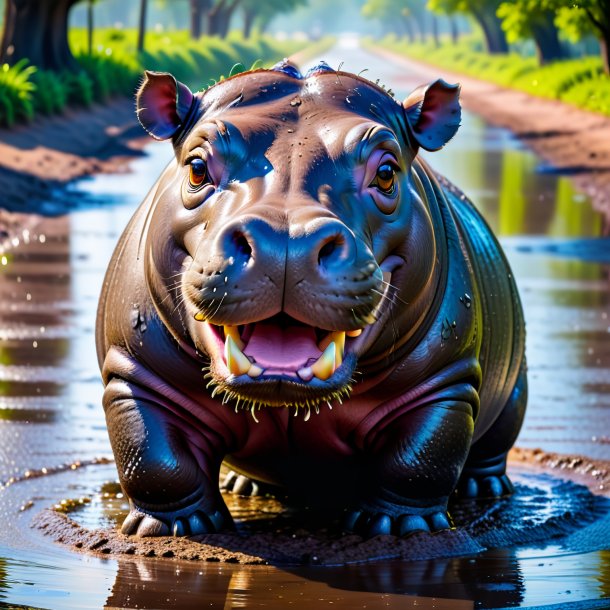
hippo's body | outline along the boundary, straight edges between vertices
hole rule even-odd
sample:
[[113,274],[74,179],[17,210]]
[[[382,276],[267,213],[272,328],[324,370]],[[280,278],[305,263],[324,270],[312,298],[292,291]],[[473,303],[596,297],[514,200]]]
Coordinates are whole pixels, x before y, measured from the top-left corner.
[[202,533],[228,527],[232,522],[218,489],[218,472],[223,459],[239,472],[304,497],[347,508],[346,528],[368,534],[448,528],[447,499],[456,488],[469,497],[503,495],[512,489],[505,475],[506,454],[520,430],[526,399],[523,319],[518,295],[507,263],[492,233],[469,201],[452,186],[439,181],[416,155],[419,146],[435,151],[453,136],[459,123],[458,89],[439,81],[414,93],[401,105],[375,84],[321,65],[304,78],[288,63],[235,76],[196,96],[169,75],[149,73],[138,97],[140,121],[155,138],[172,138],[176,155],[124,231],[109,267],[98,312],[98,351],[106,388],[104,400],[109,432],[122,484],[132,507],[122,531],[144,535]]

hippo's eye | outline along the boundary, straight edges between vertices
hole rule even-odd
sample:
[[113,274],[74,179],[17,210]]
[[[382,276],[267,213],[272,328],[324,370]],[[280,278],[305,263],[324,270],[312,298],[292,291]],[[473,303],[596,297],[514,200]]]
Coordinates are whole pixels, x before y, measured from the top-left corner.
[[193,159],[190,163],[189,182],[190,188],[197,188],[206,183],[210,182],[208,174],[207,169],[206,163],[201,159],[197,158],[198,159]]
[[395,182],[396,170],[390,163],[384,162],[378,167],[375,178],[371,185],[375,187],[383,193],[387,195],[392,195],[395,190]]

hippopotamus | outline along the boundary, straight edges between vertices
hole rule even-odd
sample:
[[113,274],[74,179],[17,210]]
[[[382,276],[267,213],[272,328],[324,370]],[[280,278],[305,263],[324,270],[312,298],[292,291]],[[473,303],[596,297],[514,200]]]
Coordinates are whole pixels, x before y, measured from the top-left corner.
[[310,506],[316,503],[347,531],[367,536],[443,530],[453,526],[446,507],[453,493],[472,499],[508,495],[513,488],[505,473],[507,454],[521,427],[527,398],[523,315],[513,275],[498,242],[473,204],[454,186],[434,173],[417,152],[439,150],[455,135],[461,120],[458,86],[439,80],[415,90],[401,103],[381,85],[321,63],[304,74],[287,60],[271,68],[243,72],[196,93],[167,73],[147,72],[137,95],[137,117],[152,138],[172,141],[174,156],[128,224],[111,259],[100,298],[97,322],[97,349],[105,389],[102,402],[121,484],[131,506],[121,532],[141,536],[205,534],[234,526],[218,485],[221,464]]

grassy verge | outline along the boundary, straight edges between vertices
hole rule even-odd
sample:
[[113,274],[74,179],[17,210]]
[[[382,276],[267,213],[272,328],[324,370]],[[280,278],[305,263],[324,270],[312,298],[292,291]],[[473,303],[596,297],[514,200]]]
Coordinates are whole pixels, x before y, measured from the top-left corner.
[[604,74],[601,59],[597,57],[589,57],[559,61],[540,67],[535,57],[523,57],[515,53],[505,55],[491,56],[478,49],[475,40],[464,40],[455,45],[448,42],[437,48],[431,43],[421,43],[411,44],[393,37],[388,37],[380,41],[367,40],[364,44],[371,48],[377,46],[453,71],[465,74],[542,97],[560,100],[582,108],[610,116],[610,78]]
[[10,127],[18,122],[30,121],[35,115],[48,115],[60,113],[69,105],[90,106],[94,101],[103,102],[113,95],[132,96],[145,69],[170,72],[195,90],[206,88],[224,76],[248,69],[254,65],[267,66],[306,47],[313,54],[321,53],[333,43],[332,39],[326,38],[310,45],[304,41],[278,41],[270,37],[259,37],[245,40],[234,32],[224,40],[204,37],[196,41],[190,40],[187,32],[158,33],[152,32],[147,36],[146,50],[138,55],[136,48],[136,31],[108,29],[95,31],[94,52],[90,55],[86,49],[86,34],[84,30],[75,29],[70,31],[70,43],[74,54],[82,67],[79,73],[41,71],[23,61],[13,66],[0,66],[0,126]]

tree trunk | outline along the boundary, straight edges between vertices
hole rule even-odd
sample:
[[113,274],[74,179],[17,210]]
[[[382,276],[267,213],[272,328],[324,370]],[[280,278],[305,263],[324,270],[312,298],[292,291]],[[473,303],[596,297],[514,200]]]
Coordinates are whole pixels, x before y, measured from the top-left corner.
[[147,0],[140,0],[139,22],[138,33],[137,48],[138,52],[142,52],[144,49],[146,30],[147,3]]
[[508,52],[508,44],[506,40],[505,34],[501,27],[501,23],[494,11],[477,11],[473,11],[474,17],[481,27],[483,31],[485,39],[487,52],[491,54],[503,54]]
[[202,13],[202,8],[200,2],[197,0],[190,0],[190,33],[192,39],[198,39],[201,35]]
[[210,10],[212,6],[212,0],[190,0],[190,31],[192,39],[197,39],[204,33],[202,25],[204,21],[203,18]]
[[600,0],[599,5],[601,16],[595,14],[591,8],[584,8],[587,16],[593,26],[599,33],[599,38],[600,52],[602,59],[605,74],[610,75],[610,0]]
[[604,71],[606,75],[610,76],[610,31],[606,33],[606,36],[599,39],[600,49],[602,59],[604,68]]
[[403,16],[402,21],[403,25],[409,44],[413,44],[415,42],[415,38],[413,29],[413,25],[409,16]]
[[251,35],[253,25],[256,14],[253,9],[244,9],[243,14],[244,18],[243,31],[243,35],[245,39],[249,39]]
[[457,21],[454,16],[449,16],[450,31],[451,35],[451,39],[453,44],[457,44],[459,40],[459,31]]
[[5,24],[0,53],[0,62],[13,64],[24,58],[41,69],[79,71],[80,67],[70,50],[67,36],[68,14],[71,8],[78,0],[6,0]]
[[540,65],[544,65],[548,63],[566,57],[559,40],[558,32],[553,20],[553,15],[549,12],[542,21],[532,24],[532,34],[536,48],[538,60]]
[[87,42],[88,54],[91,55],[93,54],[93,31],[94,27],[93,4],[93,0],[88,0],[87,5]]
[[221,26],[222,14],[224,11],[226,6],[227,0],[220,0],[208,13],[207,18],[208,24],[207,28],[208,34],[212,36],[219,35]]
[[221,38],[225,38],[229,32],[231,20],[235,10],[239,4],[240,0],[233,0],[222,10],[219,16],[218,25],[218,33]]
[[414,14],[414,20],[417,24],[418,29],[420,37],[420,41],[422,44],[426,42],[426,38],[427,32],[425,18],[424,14],[418,13],[420,14]]
[[433,39],[435,47],[438,48],[440,47],[440,43],[438,27],[438,17],[434,14],[433,13],[431,17],[432,21],[432,25],[431,26]]

